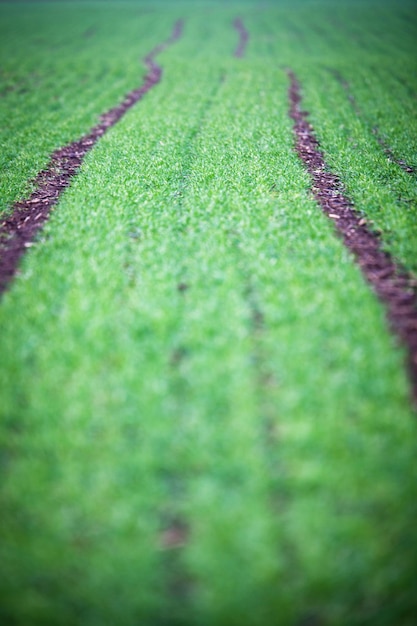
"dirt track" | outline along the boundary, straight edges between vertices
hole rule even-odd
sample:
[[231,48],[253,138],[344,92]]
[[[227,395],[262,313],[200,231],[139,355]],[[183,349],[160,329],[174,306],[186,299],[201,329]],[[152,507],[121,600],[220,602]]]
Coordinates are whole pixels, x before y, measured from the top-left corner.
[[[417,172],[415,168],[409,164],[402,158],[397,157],[392,149],[388,144],[381,133],[379,128],[376,126],[372,126],[372,132],[388,159],[399,166],[406,173],[415,175]],[[332,74],[337,81],[344,89],[348,99],[358,117],[363,117],[362,111],[356,99],[351,90],[350,84],[338,71],[330,70]]]
[[417,285],[415,279],[387,253],[383,250],[381,238],[367,226],[367,220],[354,208],[352,203],[343,192],[341,182],[337,176],[331,172],[325,160],[312,126],[307,120],[308,114],[301,109],[302,100],[300,85],[294,73],[290,70],[288,74],[290,81],[289,94],[290,116],[294,121],[294,130],[296,142],[296,150],[312,178],[312,192],[324,212],[333,222],[347,248],[352,252],[364,275],[379,298],[385,305],[390,326],[407,351],[408,365],[414,400],[417,404]]
[[38,174],[34,182],[35,189],[29,197],[18,202],[13,207],[12,212],[0,225],[0,294],[4,291],[16,273],[20,259],[32,243],[37,233],[48,219],[52,209],[57,203],[64,189],[69,186],[72,178],[77,174],[86,155],[104,134],[122,118],[127,111],[141,99],[151,89],[161,81],[162,69],[155,61],[155,57],[181,37],[184,23],[179,20],[174,26],[170,37],[156,47],[145,57],[144,62],[147,68],[147,72],[140,87],[129,92],[121,103],[100,116],[100,122],[81,138],[57,150],[52,154],[47,167]]
[[236,18],[233,23],[233,24],[239,35],[239,39],[238,44],[234,53],[234,56],[238,58],[243,58],[246,52],[246,49],[249,38],[249,33],[246,28],[241,18]]

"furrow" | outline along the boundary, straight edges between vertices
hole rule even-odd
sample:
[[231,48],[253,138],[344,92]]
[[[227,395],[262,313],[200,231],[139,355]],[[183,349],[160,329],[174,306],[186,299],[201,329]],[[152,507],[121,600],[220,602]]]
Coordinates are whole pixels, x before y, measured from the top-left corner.
[[242,19],[239,17],[234,20],[233,24],[239,35],[239,39],[238,44],[234,53],[234,56],[238,58],[243,58],[245,55],[248,42],[249,38],[249,33],[244,24]]
[[[389,160],[397,165],[404,171],[409,174],[417,174],[416,168],[415,168],[409,164],[403,159],[396,156],[391,148],[384,138],[377,126],[373,126],[372,131],[378,143]],[[338,71],[332,70],[330,71],[337,81],[344,89],[349,101],[358,117],[363,117],[362,111],[358,104],[356,99],[351,90],[350,84]]]
[[29,197],[15,203],[11,213],[0,225],[0,294],[4,292],[16,273],[20,259],[28,248],[32,246],[35,236],[49,217],[51,210],[57,203],[62,193],[70,184],[71,180],[78,172],[86,155],[106,132],[120,120],[129,109],[142,99],[146,93],[160,82],[162,75],[162,68],[155,60],[156,56],[181,37],[183,28],[183,21],[177,21],[169,38],[154,48],[144,59],[147,70],[141,86],[129,92],[119,104],[101,115],[98,123],[86,134],[79,139],[53,152],[46,169],[40,171],[34,181],[35,189]]
[[417,402],[417,285],[414,278],[384,250],[380,235],[372,231],[367,225],[367,221],[354,207],[350,199],[343,193],[342,184],[338,176],[332,173],[326,162],[313,128],[307,119],[308,113],[302,110],[302,101],[300,85],[293,71],[288,71],[290,82],[289,92],[290,116],[294,121],[294,130],[296,142],[296,150],[312,178],[312,191],[323,211],[333,222],[343,239],[345,245],[352,252],[364,275],[381,301],[386,307],[387,315],[391,328],[407,351],[408,365],[414,401]]
[[[159,535],[159,547],[162,565],[161,582],[165,599],[169,607],[171,617],[181,623],[192,601],[196,582],[184,555],[193,538],[194,529],[184,504],[189,497],[189,477],[185,471],[178,470],[178,459],[174,458],[171,465],[166,461],[167,468],[163,474],[162,485],[167,494],[162,509],[159,513],[160,530]],[[175,204],[179,213],[184,209],[183,204],[187,193],[195,155],[195,145],[203,129],[218,92],[226,80],[222,74],[212,88],[205,103],[201,107],[200,114],[195,125],[184,144],[181,153],[182,170],[175,196]],[[187,362],[192,354],[192,349],[186,340],[175,344],[169,358],[172,394],[177,406],[178,415],[182,414],[189,401],[189,382],[186,373]],[[190,306],[187,300],[190,286],[186,266],[182,264],[182,280],[176,285],[180,295],[181,309]],[[186,430],[186,424],[177,422],[178,429]],[[180,313],[178,319],[182,319],[185,313]],[[184,233],[182,229],[178,237],[183,237]],[[165,459],[170,455],[167,449]],[[176,331],[180,333],[180,326]]]

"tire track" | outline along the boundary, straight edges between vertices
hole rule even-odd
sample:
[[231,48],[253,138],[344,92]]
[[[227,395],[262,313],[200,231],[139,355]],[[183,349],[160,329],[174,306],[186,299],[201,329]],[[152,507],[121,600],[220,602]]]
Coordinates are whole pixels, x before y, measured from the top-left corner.
[[0,296],[4,291],[17,272],[19,262],[26,250],[32,246],[35,237],[49,217],[51,210],[57,203],[64,190],[69,186],[73,177],[77,175],[86,155],[106,132],[120,120],[128,110],[144,97],[144,95],[160,82],[162,75],[162,68],[154,58],[180,38],[183,31],[183,21],[179,20],[175,23],[170,37],[151,50],[144,60],[147,70],[141,86],[129,92],[120,103],[100,116],[100,122],[79,139],[53,152],[47,167],[39,172],[34,181],[35,189],[28,198],[18,201],[13,205],[12,212],[0,225]]
[[[392,149],[386,141],[380,131],[378,126],[373,126],[371,130],[375,137],[378,143],[389,160],[399,166],[404,171],[409,174],[415,175],[417,172],[416,168],[407,163],[404,159],[397,157]],[[364,117],[361,109],[351,89],[350,83],[336,70],[331,69],[330,71],[336,80],[343,88],[352,107],[359,118]]]
[[307,118],[309,114],[301,109],[302,100],[300,85],[294,73],[289,70],[288,75],[290,81],[289,92],[289,115],[294,121],[295,147],[299,156],[304,163],[312,179],[312,192],[324,212],[333,222],[345,245],[353,254],[365,277],[380,300],[385,306],[390,327],[406,350],[408,368],[412,390],[413,401],[417,404],[417,281],[384,250],[380,235],[370,230],[366,221],[354,207],[349,198],[343,193],[342,184],[338,176],[332,173],[326,162],[313,128]]
[[[186,613],[186,607],[191,603],[196,582],[194,573],[190,571],[186,564],[183,554],[193,537],[193,528],[182,508],[181,501],[186,498],[187,490],[187,476],[167,472],[164,477],[163,482],[170,494],[166,504],[166,508],[161,515],[161,528],[159,538],[159,548],[162,554],[162,559],[165,573],[162,584],[170,606],[171,614],[180,621]],[[191,171],[193,158],[192,151],[193,144],[201,133],[206,117],[212,106],[215,97],[225,80],[222,74],[218,83],[214,85],[206,104],[202,109],[197,125],[191,132],[185,145],[184,165],[177,192],[178,207],[182,207],[188,184],[188,178]],[[180,409],[186,403],[187,395],[187,380],[182,369],[183,364],[189,355],[189,348],[185,343],[179,343],[171,354],[169,361]],[[241,19],[237,18],[233,24],[240,34],[240,38],[234,56],[239,58],[243,57],[248,39],[248,34]],[[188,280],[185,275],[177,286],[180,297],[181,307],[187,307],[187,293],[190,287]]]
[[249,33],[244,24],[242,19],[239,17],[234,20],[233,25],[237,31],[239,35],[239,39],[238,44],[234,53],[235,58],[243,58],[245,55],[248,42],[249,38]]
[[[161,481],[167,491],[165,505],[159,516],[160,526],[158,546],[161,554],[161,561],[163,565],[163,573],[161,577],[161,584],[170,608],[170,614],[181,623],[191,603],[196,583],[195,574],[187,566],[184,554],[188,546],[193,540],[193,526],[184,510],[183,502],[187,500],[189,476],[172,470],[164,472]],[[206,119],[213,105],[217,94],[226,80],[226,76],[222,74],[214,84],[205,103],[201,108],[196,124],[191,130],[184,144],[182,152],[183,157],[182,170],[174,197],[176,205],[181,212],[188,188],[188,180],[192,170],[195,149],[194,145],[203,130]],[[187,378],[183,370],[183,365],[189,359],[191,351],[187,343],[180,341],[175,347],[169,356],[173,394],[177,400],[179,415],[187,404],[188,390]],[[185,309],[189,306],[187,299],[188,290],[192,288],[187,277],[186,266],[181,267],[181,279],[176,286],[179,297],[179,319],[183,318]],[[184,234],[181,229],[178,234],[180,238]]]

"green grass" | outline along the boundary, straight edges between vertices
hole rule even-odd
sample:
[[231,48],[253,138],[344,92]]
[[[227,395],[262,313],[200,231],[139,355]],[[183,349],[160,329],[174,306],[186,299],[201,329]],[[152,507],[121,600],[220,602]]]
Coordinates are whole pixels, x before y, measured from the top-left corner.
[[[290,17],[297,25],[305,16],[305,29],[301,31],[303,47],[292,38],[287,49],[283,49],[281,40],[275,36],[271,47],[275,56],[282,55],[282,63],[293,67],[302,84],[305,104],[330,167],[340,175],[348,194],[376,230],[382,231],[386,248],[409,269],[416,273],[417,226],[415,217],[417,204],[417,175],[411,175],[389,160],[374,135],[373,128],[378,127],[380,135],[392,150],[396,158],[405,160],[411,167],[417,168],[415,138],[417,131],[417,105],[414,79],[416,68],[413,51],[417,32],[414,3],[404,3],[397,12],[392,10],[389,3],[382,3],[378,9],[368,3],[354,11],[341,4],[338,9],[327,13],[305,9],[306,16],[299,13]],[[332,74],[336,70],[350,85],[350,91],[362,113],[359,118],[349,101],[345,91]],[[265,20],[265,26],[273,36],[273,29]],[[306,64],[306,53],[311,61]]]
[[[200,10],[184,4],[142,15],[110,3],[93,15],[103,26],[102,44],[113,50],[112,69],[122,79],[107,92],[108,81],[91,70],[91,96],[77,92],[78,64],[67,77],[69,93],[78,101],[79,116],[67,130],[66,106],[55,119],[55,140],[76,137],[95,115],[136,84],[143,70],[137,58],[167,36],[176,17],[187,17],[184,38],[160,56],[164,79],[95,146],[22,265],[22,272],[1,303],[1,460],[4,474],[1,498],[1,617],[6,624],[233,625],[299,624],[412,626],[416,608],[416,425],[401,353],[387,330],[384,312],[308,192],[310,181],[295,153],[287,99],[288,80],[282,67],[291,65],[302,80],[306,101],[327,157],[365,213],[372,215],[360,173],[366,159],[375,159],[379,147],[368,140],[374,107],[369,104],[368,117],[356,122],[343,92],[323,67],[336,43],[320,38],[324,51],[312,56],[299,45],[296,28],[315,50],[317,37],[308,26],[326,17],[326,4],[312,11],[307,3],[294,11],[290,4],[258,12],[246,4],[212,11],[209,3]],[[91,22],[91,9],[55,5],[46,30],[72,50],[60,12],[70,14],[77,33]],[[349,165],[338,152],[341,117],[368,146],[358,157],[348,143]],[[388,243],[407,262],[413,235],[410,223],[398,219]],[[252,34],[245,60],[233,59],[236,37],[230,21],[239,13]],[[28,117],[26,143],[34,169],[43,162],[53,141],[41,148],[32,141],[38,132]],[[190,528],[182,547],[166,547],[163,534],[178,519]],[[391,19],[386,24],[386,40],[395,65],[398,21]],[[346,29],[372,30],[370,21],[357,22],[359,8],[346,10]],[[98,40],[79,60],[82,66],[104,63]],[[394,198],[402,173],[394,169],[382,192]],[[51,127],[41,91],[35,95],[46,129]],[[17,171],[13,198],[24,188],[26,172]],[[387,165],[381,161],[368,177],[372,185]],[[346,49],[339,48],[332,64],[340,69]],[[387,204],[378,224],[389,225],[391,207]],[[55,60],[57,71],[70,62],[67,52]],[[331,88],[332,107],[323,95],[323,86]],[[361,77],[371,64],[365,51]],[[375,93],[382,90],[385,73],[381,73]],[[413,100],[403,92],[404,108]]]
[[171,23],[161,15],[157,18],[140,5],[125,5],[122,12],[104,4],[98,8],[91,4],[79,9],[66,3],[17,4],[0,6],[1,23],[0,76],[0,117],[8,123],[3,124],[0,133],[1,150],[0,211],[5,211],[27,191],[29,181],[45,166],[52,151],[84,134],[97,122],[98,116],[119,102],[127,92],[141,84],[145,69],[140,60],[157,43],[169,34]]

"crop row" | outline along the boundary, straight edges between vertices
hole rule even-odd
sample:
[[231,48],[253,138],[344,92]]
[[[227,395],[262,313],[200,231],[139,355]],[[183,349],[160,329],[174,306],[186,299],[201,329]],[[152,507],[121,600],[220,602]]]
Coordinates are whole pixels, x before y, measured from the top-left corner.
[[[2,504],[2,618],[19,623],[52,623],[63,614],[67,623],[122,623],[293,624],[308,620],[333,624],[412,624],[415,611],[417,432],[402,364],[403,356],[386,328],[383,310],[310,193],[311,181],[295,151],[285,67],[293,67],[304,87],[303,96],[326,157],[359,207],[384,231],[388,219],[381,207],[372,213],[362,159],[371,158],[376,177],[388,169],[394,176],[382,186],[396,207],[399,184],[412,195],[411,175],[389,161],[372,133],[370,90],[342,66],[351,36],[372,33],[389,8],[338,10],[344,26],[334,27],[324,7],[314,13],[301,3],[297,15],[287,7],[259,12],[244,6],[207,15],[204,9],[184,9],[185,36],[160,56],[164,79],[95,145],[24,261],[20,275],[2,301],[1,427],[0,444],[4,474]],[[170,11],[137,14],[108,5],[87,45],[94,46],[124,40],[111,62],[116,69],[128,54],[130,83],[105,96],[106,80],[99,80],[90,121],[81,113],[58,145],[74,140],[94,124],[96,115],[112,106],[137,83],[138,59],[166,36],[177,16]],[[392,11],[381,63],[388,73],[397,42],[403,77],[410,78],[402,48],[413,36],[403,37],[401,10]],[[407,223],[401,222],[387,241],[401,261],[412,267]],[[330,49],[334,54],[331,66],[345,77],[367,117],[358,120],[343,86],[328,69]],[[234,57],[238,36],[231,23],[238,13],[251,34],[244,59]],[[56,146],[56,138],[31,153],[38,169]],[[370,148],[357,154],[343,133],[352,128]],[[397,145],[388,133],[387,141],[394,151],[412,163],[405,139]],[[26,169],[9,195],[8,204],[21,196]],[[85,33],[79,5],[71,15],[78,33]],[[363,52],[363,77],[379,56]],[[384,102],[379,129],[395,101],[391,95]],[[142,36],[133,43],[125,34],[136,25]],[[414,100],[404,93],[400,101],[412,108]],[[81,111],[85,94],[76,93]],[[347,167],[342,155],[354,155]],[[328,33],[315,36],[316,25]]]

